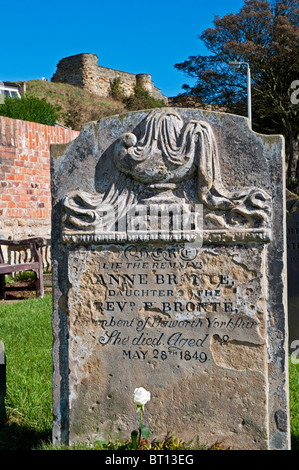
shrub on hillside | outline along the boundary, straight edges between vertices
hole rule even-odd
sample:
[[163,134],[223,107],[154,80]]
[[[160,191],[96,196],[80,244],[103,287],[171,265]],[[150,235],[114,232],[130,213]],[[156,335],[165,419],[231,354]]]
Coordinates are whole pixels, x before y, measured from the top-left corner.
[[163,100],[156,99],[151,96],[148,91],[144,90],[145,89],[138,87],[134,88],[135,94],[129,97],[123,99],[123,102],[129,111],[135,110],[150,109],[155,108],[162,107],[166,106]]
[[35,96],[25,95],[20,98],[21,99],[9,97],[4,98],[4,104],[0,104],[0,115],[15,119],[17,119],[39,123],[54,126],[59,118],[60,114],[60,106],[54,106],[47,102],[45,98],[41,99]]

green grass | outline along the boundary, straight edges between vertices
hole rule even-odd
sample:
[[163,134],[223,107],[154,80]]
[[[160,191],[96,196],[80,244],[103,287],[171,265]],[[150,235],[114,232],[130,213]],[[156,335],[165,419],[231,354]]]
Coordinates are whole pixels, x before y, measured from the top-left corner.
[[6,359],[7,382],[6,409],[9,419],[7,424],[0,431],[0,450],[7,449],[26,449],[34,447],[42,440],[50,440],[52,416],[52,366],[51,362],[52,338],[51,316],[52,306],[52,298],[49,294],[43,299],[34,299],[12,304],[4,303],[0,304],[0,339],[4,343]]
[[92,121],[98,120],[104,117],[128,111],[122,101],[111,97],[102,97],[79,88],[68,84],[62,83],[49,82],[40,80],[31,80],[26,82],[26,87],[27,93],[42,98],[46,98],[47,102],[55,106],[61,106],[60,116],[58,120],[60,123],[71,127],[76,130],[80,130],[83,124]]
[[[15,303],[0,303],[0,338],[5,346],[7,378],[6,409],[8,417],[7,421],[0,429],[0,450],[25,450],[36,449],[49,450],[53,449],[51,442],[52,414],[52,329],[51,324],[52,296],[47,294],[43,300],[39,298]],[[290,362],[290,403],[292,446],[292,450],[299,450],[299,364],[295,365]],[[177,439],[170,441],[170,449],[183,449],[183,444]],[[121,443],[110,444],[110,449],[117,449]],[[88,447],[83,444],[72,449],[87,449]],[[160,443],[158,449],[162,449],[165,444]],[[101,449],[101,444],[95,447]],[[66,449],[63,446],[57,449]]]
[[299,364],[292,364],[290,360],[289,367],[289,379],[290,401],[290,406],[291,428],[291,440],[292,440],[291,444],[292,450],[299,450]]
[[5,280],[6,284],[11,284],[15,282],[16,281],[24,281],[24,282],[35,279],[35,273],[32,271],[22,271],[24,272],[20,272],[16,273],[14,277],[13,276],[9,274],[5,276]]

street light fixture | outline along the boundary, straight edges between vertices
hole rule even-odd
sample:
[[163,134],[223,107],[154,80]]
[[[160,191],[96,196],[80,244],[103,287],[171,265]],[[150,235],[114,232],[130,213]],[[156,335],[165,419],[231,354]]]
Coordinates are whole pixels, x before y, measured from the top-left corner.
[[231,61],[229,63],[230,68],[239,69],[242,65],[246,65],[247,67],[247,108],[248,118],[250,123],[250,127],[252,127],[252,122],[251,103],[251,78],[250,67],[248,63],[247,62]]

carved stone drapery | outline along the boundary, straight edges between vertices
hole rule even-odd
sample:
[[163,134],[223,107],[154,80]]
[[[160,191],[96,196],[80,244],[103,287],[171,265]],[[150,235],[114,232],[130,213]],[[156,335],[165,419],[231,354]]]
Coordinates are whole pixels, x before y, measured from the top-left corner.
[[[137,205],[169,204],[176,203],[186,207],[187,218],[190,214],[189,203],[204,204],[204,227],[212,229],[232,228],[237,224],[245,229],[252,228],[257,229],[266,227],[269,221],[270,197],[264,190],[252,186],[236,190],[226,189],[222,182],[217,143],[212,125],[204,120],[192,120],[184,122],[178,111],[168,108],[151,110],[143,123],[141,138],[137,138],[136,132],[126,132],[114,142],[114,154],[115,175],[109,187],[105,193],[91,194],[81,191],[74,192],[65,197],[63,203],[65,213],[63,223],[65,235],[84,233],[91,234],[111,231],[115,224],[121,222],[128,212]],[[196,201],[188,199],[188,185],[192,179],[197,182]]]

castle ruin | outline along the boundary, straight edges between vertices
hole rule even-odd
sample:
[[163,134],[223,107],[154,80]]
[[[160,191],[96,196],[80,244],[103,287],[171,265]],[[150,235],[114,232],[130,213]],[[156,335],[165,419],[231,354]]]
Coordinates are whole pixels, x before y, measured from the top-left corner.
[[64,58],[59,61],[56,72],[51,79],[52,82],[66,83],[71,85],[76,86],[95,94],[105,97],[111,96],[112,84],[118,79],[119,86],[124,96],[130,96],[134,94],[134,90],[136,86],[145,89],[150,95],[156,99],[164,100],[167,104],[167,97],[161,94],[161,90],[155,87],[150,74],[134,74],[104,67],[98,65],[98,58],[95,54],[89,53],[80,54]]

